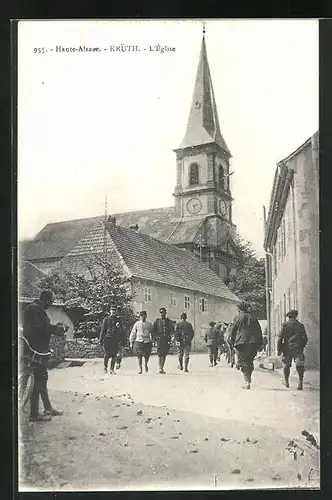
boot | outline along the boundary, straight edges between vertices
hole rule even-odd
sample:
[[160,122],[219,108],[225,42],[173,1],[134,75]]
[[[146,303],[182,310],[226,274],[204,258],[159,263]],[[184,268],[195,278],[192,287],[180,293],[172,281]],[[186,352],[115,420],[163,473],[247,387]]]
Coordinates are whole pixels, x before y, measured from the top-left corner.
[[159,372],[160,374],[164,374],[165,373],[163,369],[163,357],[159,356],[158,359],[159,368]]
[[289,367],[285,367],[283,370],[284,378],[284,384],[286,388],[289,388],[289,383],[290,369]]
[[137,373],[142,374],[142,359],[140,359],[142,358],[138,359],[139,368],[139,372]]
[[147,374],[148,370],[148,360],[149,359],[145,358],[145,371]]
[[245,380],[245,384],[242,388],[246,389],[250,389],[251,379],[250,374],[247,372],[243,372],[244,380]]
[[214,356],[210,355],[209,356],[210,365],[208,366],[213,367],[213,357]]
[[44,410],[44,416],[59,416],[63,415],[63,410],[56,409],[52,407],[51,409]]
[[303,390],[303,386],[304,370],[304,366],[300,365],[301,366],[297,366],[296,369],[298,373],[299,379],[297,390]]
[[188,370],[189,358],[185,358],[185,367],[184,371],[186,372],[190,371]]
[[181,356],[178,357],[179,365],[180,366],[178,366],[180,370],[183,370],[183,357]]

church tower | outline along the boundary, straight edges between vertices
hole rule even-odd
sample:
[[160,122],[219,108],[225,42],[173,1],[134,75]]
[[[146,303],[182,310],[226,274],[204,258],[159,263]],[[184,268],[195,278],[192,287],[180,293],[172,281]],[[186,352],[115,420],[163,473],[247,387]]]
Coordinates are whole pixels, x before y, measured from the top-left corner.
[[[178,219],[184,221],[204,220],[197,235],[196,243],[199,247],[200,258],[208,262],[210,267],[222,278],[227,281],[230,274],[235,272],[238,265],[236,246],[233,239],[235,232],[235,227],[232,221],[232,200],[230,181],[230,165],[231,153],[220,131],[218,116],[207,55],[204,32],[203,33],[201,48],[195,84],[186,132],[183,140],[179,147],[174,150],[176,154],[176,186],[173,194],[175,198],[175,214]],[[198,249],[192,244],[190,248],[194,253]],[[189,245],[177,245],[185,247]]]

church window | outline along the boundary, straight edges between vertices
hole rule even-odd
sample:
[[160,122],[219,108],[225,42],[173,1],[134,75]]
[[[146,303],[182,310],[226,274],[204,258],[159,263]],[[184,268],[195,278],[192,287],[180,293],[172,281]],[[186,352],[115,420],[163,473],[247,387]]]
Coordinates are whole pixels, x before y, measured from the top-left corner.
[[189,296],[185,296],[184,299],[184,307],[185,309],[189,309],[190,307],[190,298]]
[[170,306],[176,306],[177,304],[176,297],[174,293],[172,291],[170,295],[170,301],[169,299]]
[[144,290],[144,301],[147,302],[151,302],[152,300],[151,289],[148,287],[147,286]]
[[208,308],[207,300],[203,298],[202,297],[199,301],[199,310],[202,312],[207,312]]
[[189,185],[194,185],[199,184],[199,168],[198,164],[194,163],[190,165],[189,170]]
[[219,186],[223,189],[225,189],[225,180],[224,169],[221,164],[220,166],[219,164],[218,171],[218,178]]

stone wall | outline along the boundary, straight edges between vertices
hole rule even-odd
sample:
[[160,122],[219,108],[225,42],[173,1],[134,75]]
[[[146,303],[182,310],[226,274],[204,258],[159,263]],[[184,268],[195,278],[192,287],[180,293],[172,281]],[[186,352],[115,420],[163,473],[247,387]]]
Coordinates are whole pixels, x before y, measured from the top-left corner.
[[66,346],[66,358],[80,359],[83,358],[102,358],[104,355],[103,348],[101,347],[98,339],[67,339]]

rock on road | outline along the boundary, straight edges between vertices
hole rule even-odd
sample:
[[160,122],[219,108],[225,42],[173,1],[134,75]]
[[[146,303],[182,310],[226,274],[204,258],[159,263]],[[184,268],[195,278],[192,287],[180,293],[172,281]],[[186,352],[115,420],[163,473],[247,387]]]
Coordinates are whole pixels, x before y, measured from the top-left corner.
[[[102,360],[87,360],[83,366],[50,370],[49,378],[50,397],[55,406],[64,408],[65,414],[46,423],[30,424],[20,455],[20,491],[34,490],[63,491],[72,490],[163,489],[212,489],[300,487],[307,487],[307,470],[318,471],[318,451],[302,445],[301,432],[305,429],[319,437],[319,392],[305,383],[304,391],[296,391],[296,385],[288,389],[283,387],[277,374],[255,369],[251,391],[242,390],[242,374],[223,363],[209,369],[207,355],[196,354],[191,357],[189,374],[177,370],[177,356],[169,356],[166,362],[167,375],[159,375],[157,371],[157,359],[153,356],[150,361],[149,373],[137,374],[136,359],[124,358],[122,366],[115,377],[104,373]],[[299,443],[305,453],[290,452],[287,446],[292,439]]]

